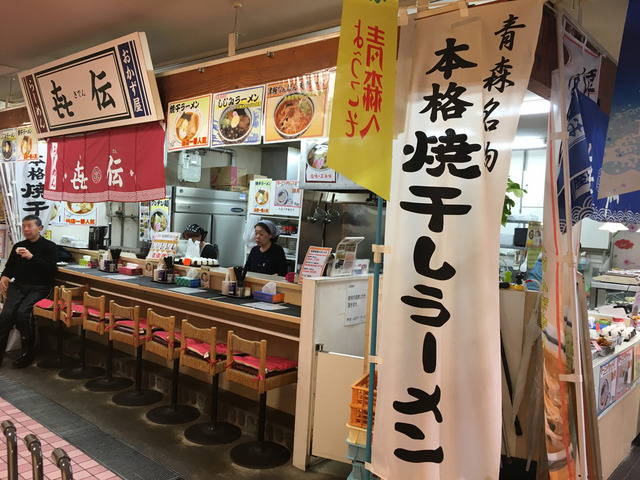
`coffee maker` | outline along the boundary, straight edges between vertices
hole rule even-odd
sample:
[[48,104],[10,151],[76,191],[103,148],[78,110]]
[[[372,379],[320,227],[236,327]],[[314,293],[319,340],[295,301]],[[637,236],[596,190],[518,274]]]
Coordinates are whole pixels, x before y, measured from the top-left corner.
[[90,226],[89,229],[89,238],[88,245],[90,250],[97,250],[106,248],[109,245],[105,245],[105,238],[107,235],[109,227],[107,226]]

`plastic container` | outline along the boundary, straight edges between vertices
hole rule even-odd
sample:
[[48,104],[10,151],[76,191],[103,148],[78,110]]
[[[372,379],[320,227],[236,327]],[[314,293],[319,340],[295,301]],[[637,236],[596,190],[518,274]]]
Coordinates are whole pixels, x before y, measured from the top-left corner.
[[[369,381],[369,375],[368,373],[352,384],[352,400],[350,404],[351,412],[349,424],[350,425],[363,428],[367,427],[368,407]],[[374,410],[373,414],[375,414],[376,395],[377,391],[375,387],[377,383],[377,372],[376,372],[374,382],[374,395],[373,406]]]
[[366,456],[366,446],[361,444],[353,443],[348,440],[344,440],[348,447],[347,455],[347,459],[353,462],[359,462],[364,463]]

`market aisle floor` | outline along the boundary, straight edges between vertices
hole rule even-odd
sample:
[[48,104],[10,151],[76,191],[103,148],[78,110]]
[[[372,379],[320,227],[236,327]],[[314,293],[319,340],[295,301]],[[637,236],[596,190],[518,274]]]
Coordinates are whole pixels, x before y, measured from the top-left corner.
[[[73,473],[76,480],[88,479],[109,480],[120,480],[118,476],[81,451],[40,424],[8,402],[0,397],[0,415],[4,420],[11,419],[19,439],[18,448],[18,479],[24,480],[32,479],[31,460],[31,454],[22,441],[25,435],[29,433],[33,434],[40,440],[43,462],[43,472],[45,480],[57,480],[62,476],[59,469],[53,462],[51,455],[54,449],[61,448],[69,457],[74,459]],[[2,448],[0,452],[0,474],[4,474],[8,469],[6,448]]]
[[[289,464],[269,470],[252,470],[234,465],[229,459],[229,451],[236,443],[220,446],[204,446],[192,444],[184,439],[183,432],[187,425],[163,426],[148,422],[145,415],[148,407],[122,407],[111,403],[112,393],[89,392],[83,387],[84,381],[65,380],[58,377],[56,371],[43,369],[33,366],[20,370],[10,369],[6,361],[0,370],[0,421],[11,419],[15,423],[20,443],[27,433],[35,433],[43,444],[44,465],[54,464],[49,460],[52,448],[59,445],[71,456],[74,478],[141,480],[185,480],[236,479],[284,480],[293,479],[318,480],[346,479],[351,471],[351,464],[323,460],[305,473]],[[0,450],[0,477],[6,470],[6,446],[3,438]],[[47,478],[60,478],[59,471],[49,469]],[[243,435],[238,442],[254,440],[251,436]],[[23,456],[28,454],[25,447],[19,443],[19,450]],[[91,476],[87,476],[82,471],[91,471]]]

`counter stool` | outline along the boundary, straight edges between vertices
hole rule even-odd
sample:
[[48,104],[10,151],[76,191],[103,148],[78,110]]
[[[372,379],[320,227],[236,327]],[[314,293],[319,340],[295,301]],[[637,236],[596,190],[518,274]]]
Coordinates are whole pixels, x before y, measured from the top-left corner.
[[190,422],[199,417],[200,413],[198,409],[191,406],[178,404],[178,388],[180,357],[180,346],[181,334],[175,330],[175,316],[162,316],[155,313],[150,307],[147,311],[146,341],[145,349],[162,357],[169,361],[173,361],[173,368],[171,390],[171,404],[157,407],[147,412],[146,416],[149,421],[160,424],[173,425]]
[[109,304],[109,325],[108,330],[110,341],[116,341],[133,346],[136,350],[135,389],[117,393],[112,397],[112,401],[118,405],[125,406],[142,406],[152,404],[162,400],[162,394],[158,391],[142,388],[142,356],[146,335],[146,319],[139,317],[140,306],[126,307],[117,304],[112,299]]
[[[106,323],[111,314],[106,311],[106,299],[104,295],[97,297],[85,293],[84,302],[84,306],[87,310],[83,320],[83,325],[84,329],[93,329],[102,335],[107,331],[108,326]],[[105,392],[121,390],[130,386],[133,384],[132,380],[124,377],[113,377],[113,341],[110,337],[108,341],[106,367],[106,372],[104,377],[91,380],[85,384],[85,388],[90,391],[101,392]]]
[[61,370],[58,375],[62,378],[69,379],[88,379],[98,377],[104,373],[104,369],[97,367],[87,366],[85,361],[86,345],[86,333],[83,327],[83,322],[85,314],[88,308],[84,304],[85,299],[90,295],[87,291],[83,292],[83,300],[80,304],[72,300],[72,291],[62,286],[59,292],[59,322],[69,328],[75,326],[80,326],[80,364],[75,367],[71,367]]
[[240,429],[236,426],[226,422],[217,421],[219,374],[225,371],[225,364],[226,346],[222,343],[216,343],[217,328],[213,327],[209,328],[197,328],[183,319],[181,330],[180,365],[193,368],[204,372],[212,377],[210,404],[210,421],[192,425],[185,432],[185,438],[194,443],[204,445],[216,445],[229,443],[234,441],[240,437],[241,433]]
[[[229,331],[227,345],[228,352],[233,352],[227,355],[226,373],[228,381],[238,383],[258,391],[260,395],[257,441],[245,443],[235,446],[230,452],[230,456],[233,462],[243,467],[259,469],[276,467],[285,464],[290,458],[290,451],[284,446],[264,440],[266,417],[266,394],[268,390],[274,389],[297,381],[297,362],[281,357],[267,356],[267,340],[249,341],[238,336]],[[247,355],[245,356],[236,355],[236,351]]]
[[[56,306],[52,308],[57,310],[55,317],[51,319],[57,323],[56,341],[57,341],[55,357],[41,360],[37,365],[39,368],[54,369],[67,368],[77,364],[76,360],[70,357],[63,355],[63,336],[64,322],[61,321],[60,301],[61,295],[61,289],[65,289],[71,297],[71,304],[81,305],[84,293],[89,291],[89,284],[76,287],[68,287],[62,286],[58,287],[58,292]],[[35,309],[38,304],[34,308],[34,315],[36,315]],[[54,295],[55,297],[55,288]]]

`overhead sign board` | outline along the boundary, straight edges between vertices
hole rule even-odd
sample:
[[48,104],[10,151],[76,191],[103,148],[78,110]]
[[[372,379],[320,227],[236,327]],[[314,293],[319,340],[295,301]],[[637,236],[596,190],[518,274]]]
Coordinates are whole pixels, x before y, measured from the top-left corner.
[[159,120],[163,119],[163,111],[159,96],[145,34],[138,32],[24,72],[19,75],[20,83],[32,124],[38,138],[61,135]]

